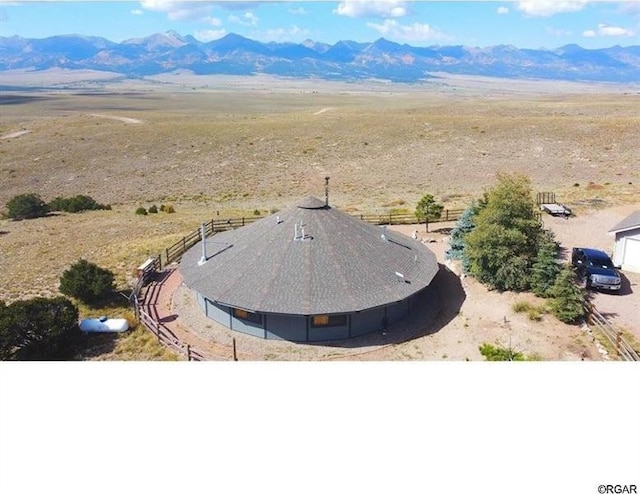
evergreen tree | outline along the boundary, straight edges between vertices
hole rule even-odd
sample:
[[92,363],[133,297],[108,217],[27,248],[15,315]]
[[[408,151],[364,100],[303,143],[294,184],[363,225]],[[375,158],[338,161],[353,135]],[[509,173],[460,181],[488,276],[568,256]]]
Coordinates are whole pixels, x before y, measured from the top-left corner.
[[90,305],[106,298],[112,293],[115,288],[114,277],[113,273],[94,264],[82,259],[65,271],[60,279],[60,292],[64,294],[78,299]]
[[498,290],[526,290],[529,286],[529,278],[531,267],[536,256],[542,228],[536,214],[529,180],[523,175],[498,175],[498,184],[485,193],[475,218],[475,228],[465,236],[466,245],[464,251],[469,259],[469,272],[480,281]]
[[9,217],[15,219],[29,219],[46,216],[49,212],[49,208],[47,205],[38,194],[26,193],[14,197],[8,201],[6,205]]
[[457,260],[462,260],[463,271],[467,272],[469,265],[468,258],[465,254],[465,241],[466,235],[474,229],[475,225],[475,217],[477,205],[471,204],[461,215],[451,233],[449,245],[449,249],[445,253],[446,259]]
[[548,293],[552,298],[549,302],[549,306],[553,314],[561,321],[567,323],[574,323],[581,319],[585,314],[585,291],[575,284],[575,273],[573,269],[569,264],[565,264],[558,275],[554,284]]
[[550,296],[550,292],[561,270],[561,266],[559,265],[557,260],[558,244],[555,242],[553,232],[546,230],[541,235],[537,254],[531,269],[531,291],[538,296],[546,298]]
[[67,358],[72,356],[76,345],[79,341],[81,334],[78,325],[78,310],[69,300],[63,297],[37,298],[15,302],[10,305],[0,304],[0,359],[5,360],[55,360]]
[[428,222],[440,218],[443,210],[444,206],[436,202],[434,196],[430,194],[426,194],[421,198],[416,207],[415,214],[419,222]]

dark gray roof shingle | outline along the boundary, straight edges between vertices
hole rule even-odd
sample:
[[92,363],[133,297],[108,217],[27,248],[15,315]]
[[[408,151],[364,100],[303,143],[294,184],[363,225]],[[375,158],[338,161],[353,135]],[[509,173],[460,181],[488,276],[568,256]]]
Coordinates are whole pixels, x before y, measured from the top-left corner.
[[639,210],[632,213],[617,224],[609,231],[611,233],[620,232],[640,227],[640,210]]
[[210,299],[225,305],[261,312],[309,315],[352,312],[393,303],[404,299],[428,285],[438,271],[438,264],[434,254],[419,241],[368,223],[325,205],[324,201],[308,198],[295,206],[238,229],[217,234],[206,240],[207,262],[199,266],[202,250],[200,242],[183,255],[180,267],[186,285]]

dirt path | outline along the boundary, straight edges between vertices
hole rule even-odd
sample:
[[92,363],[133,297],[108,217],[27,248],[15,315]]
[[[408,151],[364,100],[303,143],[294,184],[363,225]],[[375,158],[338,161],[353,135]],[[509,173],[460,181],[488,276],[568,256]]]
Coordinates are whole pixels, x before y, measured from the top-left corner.
[[30,130],[21,130],[23,131],[18,131],[1,136],[0,139],[4,140],[7,139],[15,138],[33,132]]
[[134,124],[140,124],[144,122],[142,120],[126,117],[113,116],[101,114],[89,114],[89,116],[108,119],[120,121],[125,123]]

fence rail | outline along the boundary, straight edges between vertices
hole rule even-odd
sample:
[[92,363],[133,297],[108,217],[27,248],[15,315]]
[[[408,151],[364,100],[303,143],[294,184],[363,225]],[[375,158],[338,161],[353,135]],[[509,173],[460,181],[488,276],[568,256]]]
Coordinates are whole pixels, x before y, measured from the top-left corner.
[[622,335],[620,330],[616,329],[608,320],[607,317],[598,311],[593,304],[588,302],[584,305],[587,312],[587,324],[597,327],[613,346],[618,354],[623,360],[632,361],[640,361],[640,355]]

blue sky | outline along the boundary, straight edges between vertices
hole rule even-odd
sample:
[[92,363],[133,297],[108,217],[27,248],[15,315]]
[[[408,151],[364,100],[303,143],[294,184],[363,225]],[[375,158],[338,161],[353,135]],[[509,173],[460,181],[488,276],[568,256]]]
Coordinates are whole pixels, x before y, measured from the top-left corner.
[[108,2],[49,1],[45,2],[4,0],[0,5],[0,35],[39,38],[60,34],[76,34],[100,36],[117,42],[172,30],[184,35],[190,34],[202,41],[211,41],[232,32],[260,41],[301,42],[307,39],[329,43],[347,39],[363,42],[383,37],[396,42],[419,46],[459,44],[482,47],[499,44],[510,44],[522,48],[554,48],[573,42],[587,48],[640,45],[640,2],[602,0],[453,1],[315,1],[199,1],[153,0]]

